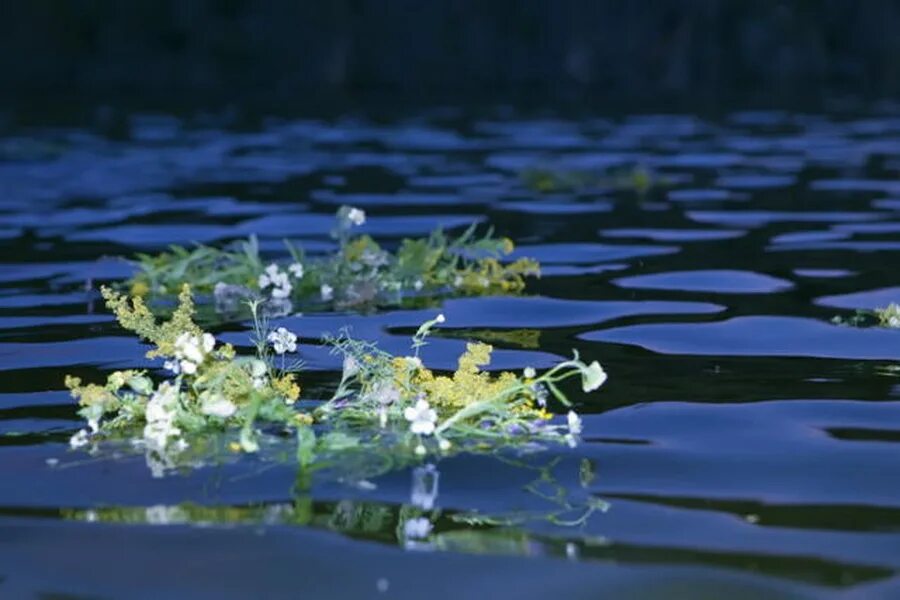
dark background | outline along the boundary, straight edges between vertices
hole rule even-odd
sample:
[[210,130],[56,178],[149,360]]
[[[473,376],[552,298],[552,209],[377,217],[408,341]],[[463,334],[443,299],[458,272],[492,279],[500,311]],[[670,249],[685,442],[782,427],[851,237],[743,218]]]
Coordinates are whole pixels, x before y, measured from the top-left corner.
[[131,98],[169,102],[276,99],[280,102],[328,102],[333,98],[375,93],[407,97],[501,97],[514,102],[547,95],[575,94],[583,98],[618,98],[627,101],[684,104],[720,99],[790,100],[841,94],[866,97],[890,97],[900,93],[900,2],[893,0],[812,0],[788,2],[761,0],[507,0],[332,0],[284,2],[261,0],[3,0],[0,22],[0,71],[3,99],[22,102]]

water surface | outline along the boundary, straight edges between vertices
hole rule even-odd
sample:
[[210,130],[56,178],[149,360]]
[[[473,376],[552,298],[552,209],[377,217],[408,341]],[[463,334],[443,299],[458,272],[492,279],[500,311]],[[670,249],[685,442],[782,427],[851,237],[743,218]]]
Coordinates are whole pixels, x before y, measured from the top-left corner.
[[[0,591],[4,597],[419,597],[817,597],[887,598],[900,596],[900,368],[900,331],[839,327],[830,318],[900,300],[897,274],[900,134],[889,114],[740,113],[712,120],[674,115],[590,119],[532,118],[505,110],[464,117],[454,112],[426,112],[409,119],[260,119],[214,127],[192,118],[126,115],[124,132],[88,126],[9,128],[0,145]],[[602,361],[611,378],[598,394],[574,396],[585,419],[584,444],[525,456],[461,456],[363,481],[306,478],[291,464],[236,456],[165,476],[134,453],[88,455],[68,450],[67,438],[80,427],[72,400],[61,390],[64,373],[97,380],[114,368],[155,366],[105,312],[96,292],[99,283],[127,276],[131,268],[113,257],[163,249],[168,243],[221,243],[255,233],[273,257],[287,235],[320,252],[334,247],[327,234],[337,205],[362,206],[370,216],[363,230],[390,244],[440,225],[455,230],[477,220],[520,242],[516,255],[537,257],[546,267],[522,297],[451,299],[442,305],[448,323],[424,354],[430,366],[450,369],[467,338],[496,344],[495,368],[547,367],[576,347],[586,359]],[[305,391],[322,396],[336,380],[339,363],[315,340],[344,326],[399,353],[418,324],[436,311],[387,309],[372,315],[322,314],[291,316],[278,322],[301,332]],[[539,193],[525,187],[518,173],[529,168],[626,174],[639,165],[656,184],[643,194],[617,182]],[[246,346],[247,323],[229,323],[215,331],[222,339]],[[564,506],[568,525],[543,518]],[[487,515],[506,516],[508,522],[477,520]],[[423,476],[438,481],[423,495]]]

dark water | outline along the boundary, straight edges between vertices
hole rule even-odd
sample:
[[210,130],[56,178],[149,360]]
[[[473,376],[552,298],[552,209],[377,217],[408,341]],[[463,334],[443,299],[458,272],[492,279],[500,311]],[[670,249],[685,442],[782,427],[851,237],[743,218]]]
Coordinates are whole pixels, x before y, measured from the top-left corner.
[[[855,114],[735,113],[710,121],[688,115],[634,116],[610,119],[523,118],[505,109],[470,117],[443,110],[389,122],[350,117],[320,121],[271,119],[237,127],[215,120],[133,115],[123,127],[13,128],[0,142],[0,592],[3,598],[449,597],[688,598],[830,597],[887,598],[900,596],[900,387],[900,331],[835,326],[829,319],[900,299],[896,253],[900,247],[900,113],[875,108]],[[317,250],[328,250],[332,213],[342,203],[367,210],[366,231],[386,241],[484,219],[521,244],[518,253],[542,260],[545,275],[518,298],[451,299],[443,304],[448,326],[425,352],[426,363],[450,369],[468,337],[496,344],[495,368],[546,367],[576,348],[608,370],[611,379],[598,394],[578,398],[585,417],[585,444],[518,459],[458,456],[424,471],[403,470],[365,482],[317,481],[301,493],[296,467],[246,457],[157,478],[142,456],[93,456],[68,450],[67,439],[80,425],[61,381],[67,372],[95,380],[114,368],[144,366],[143,349],[114,324],[93,292],[100,282],[127,276],[130,267],[113,257],[194,241],[215,243],[257,233],[266,252],[279,252],[281,237],[290,236]],[[318,314],[281,320],[303,336],[304,386],[314,394],[335,380],[339,364],[315,339],[344,325],[392,351],[403,351],[415,326],[434,311],[392,311],[372,315]],[[539,194],[524,187],[517,173],[527,167],[626,172],[638,164],[665,183],[644,194],[613,187]],[[229,324],[215,333],[242,344],[247,324]],[[463,515],[516,515],[511,523],[474,523]],[[556,511],[579,524],[559,524],[543,518]]]

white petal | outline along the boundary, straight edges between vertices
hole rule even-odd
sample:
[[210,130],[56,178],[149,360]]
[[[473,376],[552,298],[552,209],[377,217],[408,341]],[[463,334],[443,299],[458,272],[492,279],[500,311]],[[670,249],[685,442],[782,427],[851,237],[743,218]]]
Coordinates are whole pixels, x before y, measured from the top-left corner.
[[182,372],[189,375],[195,374],[197,370],[197,366],[195,363],[188,360],[182,360],[180,363],[180,367]]
[[412,423],[411,428],[411,432],[422,435],[428,435],[432,434],[435,430],[435,426],[433,422],[421,420],[417,420]]
[[582,370],[582,386],[584,392],[590,392],[599,388],[606,380],[608,376],[601,366],[597,361],[593,361],[592,363]]
[[200,348],[200,340],[197,338],[193,338],[187,343],[183,345],[181,351],[183,358],[199,364],[203,361],[203,354]]
[[202,336],[202,347],[204,353],[208,353],[212,351],[215,344],[215,340],[214,336],[208,333],[204,333]]
[[207,415],[225,418],[229,417],[235,413],[236,407],[233,403],[224,397],[219,396],[206,400],[201,407],[202,412]]
[[266,374],[267,370],[267,366],[263,361],[259,360],[254,360],[251,364],[251,373],[253,377],[260,377]]

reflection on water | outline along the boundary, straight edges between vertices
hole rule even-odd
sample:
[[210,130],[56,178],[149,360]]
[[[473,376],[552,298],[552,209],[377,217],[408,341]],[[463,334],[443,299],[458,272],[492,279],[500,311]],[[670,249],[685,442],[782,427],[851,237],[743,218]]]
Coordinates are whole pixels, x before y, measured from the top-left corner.
[[[578,591],[609,588],[617,598],[656,582],[662,597],[726,590],[711,597],[830,596],[895,597],[900,593],[900,457],[899,330],[837,326],[862,311],[900,301],[895,255],[900,245],[900,130],[896,107],[883,105],[827,114],[755,111],[708,119],[693,115],[636,115],[613,118],[518,115],[514,110],[428,111],[402,120],[354,118],[264,119],[248,114],[239,128],[215,126],[189,116],[121,115],[131,125],[114,137],[80,124],[64,128],[9,127],[0,134],[0,579],[0,592],[120,597],[140,580],[134,557],[170,570],[194,561],[197,547],[241,568],[208,576],[241,591],[243,579],[287,586],[266,569],[282,560],[293,577],[300,554],[327,583],[358,596],[385,588],[388,594],[446,596],[456,590],[434,584],[463,572],[508,594],[510,582],[526,581],[516,593]],[[595,398],[568,389],[584,417],[583,445],[516,457],[462,453],[435,464],[394,464],[383,456],[359,456],[299,477],[288,447],[275,441],[260,458],[232,454],[220,439],[215,453],[196,446],[174,461],[133,448],[99,448],[94,455],[69,454],[66,441],[81,426],[62,384],[64,373],[98,381],[115,368],[157,368],[99,306],[97,287],[130,276],[131,266],[117,258],[193,242],[221,244],[257,233],[262,255],[284,260],[282,237],[295,238],[314,255],[331,252],[333,213],[343,203],[366,208],[365,232],[394,249],[402,237],[489,222],[544,265],[543,278],[530,280],[522,297],[455,298],[439,302],[447,325],[422,351],[425,363],[451,370],[468,339],[496,345],[492,369],[545,368],[577,348],[585,359],[601,361],[611,378]],[[344,311],[302,315],[286,305],[272,323],[300,332],[304,400],[329,397],[342,366],[317,340],[344,327],[391,352],[406,352],[410,334],[435,311],[411,305],[362,315]],[[245,351],[248,322],[216,324],[216,337]],[[319,560],[323,553],[345,557],[338,572]],[[103,556],[106,576],[92,578],[94,556]],[[42,561],[51,559],[61,579],[53,582]],[[122,589],[102,587],[122,572]]]
[[[548,460],[493,458],[533,479],[521,487],[524,493],[531,496],[533,507],[526,510],[494,513],[441,507],[439,494],[440,470],[432,463],[412,468],[408,501],[401,504],[364,500],[320,501],[312,496],[310,473],[301,471],[297,475],[294,498],[289,502],[225,506],[215,506],[190,503],[74,509],[61,509],[62,518],[88,522],[159,525],[289,525],[322,528],[354,537],[399,545],[407,550],[513,554],[518,555],[554,555],[561,546],[568,558],[578,558],[580,544],[604,544],[602,537],[586,533],[584,527],[595,514],[607,512],[609,504],[586,491],[596,475],[593,463],[586,459],[574,464],[559,457]],[[577,469],[580,491],[570,489],[556,480],[556,471],[565,467]],[[378,487],[368,480],[342,480],[344,484],[370,493]]]

